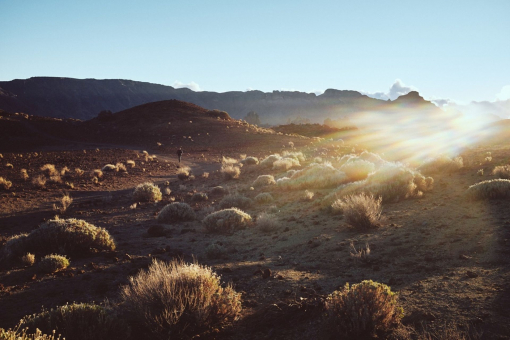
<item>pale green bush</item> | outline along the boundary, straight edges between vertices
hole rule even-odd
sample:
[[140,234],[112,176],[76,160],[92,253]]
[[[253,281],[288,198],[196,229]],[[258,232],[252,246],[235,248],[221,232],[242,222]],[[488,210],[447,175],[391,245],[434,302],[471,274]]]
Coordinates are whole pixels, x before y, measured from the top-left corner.
[[241,297],[229,284],[223,288],[219,276],[208,267],[194,263],[190,264],[175,260],[169,263],[160,262],[155,259],[147,271],[142,270],[135,276],[130,278],[129,284],[123,287],[121,293],[122,305],[130,315],[133,321],[140,321],[157,336],[165,339],[181,337],[183,333],[191,335],[195,332],[206,330],[212,327],[218,328],[237,319],[241,310]]
[[196,216],[194,211],[188,204],[179,202],[175,202],[165,206],[158,214],[157,217],[158,222],[163,223],[171,223],[179,221],[190,221],[195,220]]
[[135,189],[133,193],[133,200],[137,201],[148,202],[156,202],[162,200],[162,195],[161,191],[158,186],[150,182],[146,182],[138,185]]
[[204,218],[203,223],[207,231],[212,232],[227,233],[231,233],[237,230],[245,228],[252,220],[251,216],[241,210],[234,208],[230,208],[211,213]]
[[254,197],[255,202],[259,203],[260,204],[264,204],[269,203],[274,201],[274,200],[273,196],[269,193],[261,193]]
[[260,162],[260,166],[262,167],[271,168],[273,167],[273,163],[278,160],[282,158],[281,157],[279,154],[274,154],[265,158],[261,161]]

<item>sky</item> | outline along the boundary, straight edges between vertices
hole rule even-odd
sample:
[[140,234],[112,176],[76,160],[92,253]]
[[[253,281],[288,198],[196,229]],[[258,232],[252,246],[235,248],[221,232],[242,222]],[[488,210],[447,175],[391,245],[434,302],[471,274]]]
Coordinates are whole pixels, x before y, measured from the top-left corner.
[[326,89],[356,90],[377,98],[387,99],[410,90],[418,90],[422,96],[437,103],[483,101],[495,102],[510,99],[510,0],[425,1],[369,0],[360,1],[322,0],[311,1],[173,0],[120,1],[116,0],[59,1],[55,0],[0,0],[0,81],[42,76],[107,79],[118,78],[149,82],[204,91],[293,90],[320,93]]

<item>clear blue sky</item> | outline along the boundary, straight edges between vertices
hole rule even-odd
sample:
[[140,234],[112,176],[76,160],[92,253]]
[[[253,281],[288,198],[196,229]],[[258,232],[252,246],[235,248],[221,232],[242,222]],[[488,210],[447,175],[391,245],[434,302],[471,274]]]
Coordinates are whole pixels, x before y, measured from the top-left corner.
[[176,81],[198,83],[201,90],[218,91],[256,89],[264,91],[290,89],[310,92],[329,88],[348,89],[370,92],[387,91],[397,78],[407,85],[416,87],[425,98],[451,98],[459,101],[494,100],[503,87],[510,84],[510,0],[462,1],[379,1],[328,1],[241,1],[186,0],[182,1],[108,1],[0,0],[0,81],[38,76],[55,76],[81,78],[122,78],[171,85]]

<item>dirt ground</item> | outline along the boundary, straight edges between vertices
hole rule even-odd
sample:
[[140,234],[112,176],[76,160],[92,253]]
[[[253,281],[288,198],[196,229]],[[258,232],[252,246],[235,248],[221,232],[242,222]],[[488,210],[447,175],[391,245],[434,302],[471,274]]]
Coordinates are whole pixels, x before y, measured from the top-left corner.
[[[208,265],[221,274],[223,280],[233,282],[236,290],[242,293],[243,316],[234,326],[202,337],[230,339],[313,339],[319,337],[322,301],[327,295],[349,283],[353,284],[368,279],[388,284],[397,293],[405,312],[404,324],[419,328],[425,326],[439,329],[453,325],[473,327],[485,339],[510,339],[510,279],[509,266],[510,212],[507,201],[501,200],[475,202],[466,200],[464,193],[468,186],[493,177],[490,173],[495,165],[508,164],[510,146],[496,146],[470,149],[464,153],[465,167],[453,174],[434,174],[435,187],[422,197],[384,204],[382,227],[367,233],[355,231],[339,216],[328,213],[312,201],[303,201],[303,191],[283,192],[275,187],[251,190],[252,182],[261,174],[280,176],[284,173],[253,166],[242,167],[240,179],[227,181],[218,173],[220,156],[240,157],[234,151],[185,154],[183,165],[191,166],[195,180],[179,181],[175,175],[179,165],[170,150],[148,150],[153,160],[146,160],[142,149],[106,148],[88,148],[84,147],[66,151],[55,148],[37,152],[2,153],[0,176],[13,181],[13,187],[0,192],[0,236],[3,240],[18,233],[29,232],[56,214],[52,207],[66,191],[75,200],[63,217],[83,219],[110,232],[118,245],[116,251],[83,258],[71,258],[71,267],[51,275],[41,275],[32,268],[1,268],[0,277],[0,327],[12,327],[25,315],[69,302],[115,301],[120,286],[128,282],[128,278],[149,265],[153,258],[168,260],[178,257]],[[164,236],[154,238],[146,231],[157,223],[155,216],[168,202],[177,201],[188,202],[202,219],[209,207],[216,208],[222,197],[209,195],[209,201],[191,203],[191,195],[196,192],[208,192],[218,184],[251,198],[262,192],[270,192],[275,199],[273,203],[252,205],[245,211],[253,216],[268,210],[275,211],[280,226],[269,234],[258,230],[256,225],[228,236],[206,233],[200,221],[164,225],[171,231]],[[131,194],[136,184],[150,180],[172,192],[157,203],[133,202]],[[47,162],[60,169],[66,166],[72,171],[59,183],[49,184],[43,189],[35,188],[30,181]],[[326,158],[350,152],[353,146],[340,148],[321,142],[302,149],[307,157],[306,165],[316,156]],[[98,183],[92,183],[91,170],[133,159],[136,165],[125,172],[106,173]],[[242,150],[249,155],[261,157],[282,150],[282,143]],[[215,242],[228,250],[222,258],[210,259],[204,250]],[[369,258],[361,260],[351,257],[352,245],[357,249],[368,244],[371,251]],[[331,190],[313,190],[316,199],[323,197]],[[23,167],[31,178],[25,181],[19,176]],[[492,152],[492,162],[483,162],[486,151]],[[75,168],[86,170],[81,177],[73,173]],[[483,178],[477,174],[478,169],[485,169]]]

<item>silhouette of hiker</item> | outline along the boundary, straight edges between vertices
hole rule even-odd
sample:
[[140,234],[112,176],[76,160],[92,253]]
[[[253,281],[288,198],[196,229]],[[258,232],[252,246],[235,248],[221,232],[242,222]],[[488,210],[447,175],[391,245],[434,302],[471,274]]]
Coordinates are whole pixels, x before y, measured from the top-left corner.
[[177,154],[178,158],[180,164],[181,161],[181,159],[183,152],[182,147],[181,147],[177,150]]

